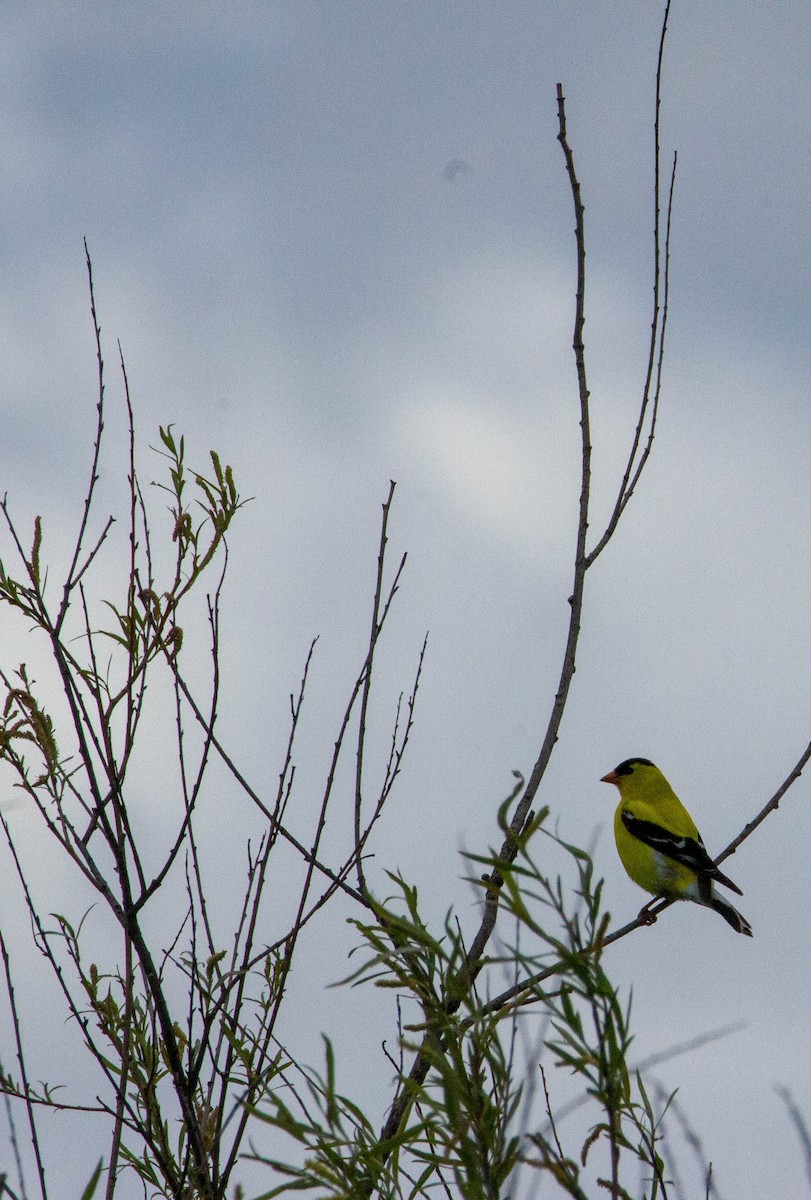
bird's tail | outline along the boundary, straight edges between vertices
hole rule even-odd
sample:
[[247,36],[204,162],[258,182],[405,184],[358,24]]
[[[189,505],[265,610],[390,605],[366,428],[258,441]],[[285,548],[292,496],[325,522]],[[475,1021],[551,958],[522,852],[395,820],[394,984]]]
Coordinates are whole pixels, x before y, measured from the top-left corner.
[[752,937],[753,933],[751,927],[748,922],[728,901],[713,893],[709,900],[709,906],[721,915],[737,932]]

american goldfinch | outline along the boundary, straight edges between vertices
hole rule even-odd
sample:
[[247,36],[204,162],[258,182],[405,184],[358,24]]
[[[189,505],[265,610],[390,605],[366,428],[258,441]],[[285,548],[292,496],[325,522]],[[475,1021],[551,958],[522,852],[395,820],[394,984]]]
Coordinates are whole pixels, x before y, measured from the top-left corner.
[[617,848],[626,871],[634,882],[655,896],[693,901],[714,909],[739,933],[752,937],[750,924],[727,900],[718,895],[715,884],[720,883],[740,895],[742,890],[718,869],[708,854],[695,824],[659,769],[646,758],[629,758],[603,777],[601,781],[614,784],[620,792],[620,801],[615,814],[614,829]]

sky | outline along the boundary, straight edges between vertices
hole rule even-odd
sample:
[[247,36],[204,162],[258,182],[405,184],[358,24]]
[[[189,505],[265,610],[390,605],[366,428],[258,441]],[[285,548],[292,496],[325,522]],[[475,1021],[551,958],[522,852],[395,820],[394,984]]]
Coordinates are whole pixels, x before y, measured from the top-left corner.
[[[0,65],[0,265],[0,488],[23,523],[40,512],[56,565],[77,523],[95,429],[95,350],[88,308],[83,239],[89,243],[108,368],[109,457],[101,473],[100,504],[119,512],[124,410],[115,364],[120,339],[137,414],[143,478],[157,475],[157,426],[173,422],[200,464],[215,445],[249,497],[230,539],[230,573],[223,604],[223,726],[235,756],[254,777],[279,775],[287,708],[312,637],[320,635],[304,728],[312,780],[323,769],[342,703],[364,652],[382,501],[396,479],[390,552],[410,555],[383,650],[381,724],[412,677],[424,632],[431,634],[409,760],[376,844],[376,862],[419,882],[427,913],[440,922],[450,903],[475,922],[460,850],[487,851],[514,770],[530,773],[555,692],[568,614],[578,480],[578,407],[571,345],[575,271],[572,206],[556,129],[555,83],[561,81],[587,218],[587,350],[594,438],[594,534],[606,519],[634,426],[652,314],[652,91],[662,7],[647,0],[299,1],[262,4],[10,5],[4,13]],[[653,758],[694,813],[710,852],[718,852],[767,801],[809,742],[809,222],[811,20],[806,4],[673,0],[664,71],[662,145],[665,161],[678,149],[667,351],[659,426],[649,467],[612,543],[589,575],[578,667],[559,742],[541,794],[566,839],[591,844],[616,923],[635,916],[641,898],[619,866],[610,835],[614,797],[599,778],[630,754]],[[811,834],[808,785],[804,778],[728,864],[756,937],[741,939],[711,913],[686,904],[614,947],[606,965],[633,996],[639,1058],[734,1021],[742,1030],[660,1072],[704,1138],[720,1196],[800,1195],[805,1168],[776,1085],[788,1086],[810,1120],[806,850]],[[338,933],[323,982],[344,976],[350,934]],[[327,1025],[334,991],[311,1000],[311,1028]],[[71,1149],[70,1170],[84,1182],[94,1162]],[[154,780],[143,765],[144,805],[154,805]]]

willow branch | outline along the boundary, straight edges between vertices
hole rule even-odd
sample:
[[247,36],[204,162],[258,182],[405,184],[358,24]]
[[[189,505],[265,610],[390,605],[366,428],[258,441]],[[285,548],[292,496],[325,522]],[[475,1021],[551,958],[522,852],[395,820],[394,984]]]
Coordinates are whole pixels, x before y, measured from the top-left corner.
[[[586,572],[589,565],[586,554],[591,472],[589,401],[583,333],[585,321],[585,212],[566,127],[565,102],[562,86],[558,83],[557,94],[559,128],[558,139],[563,151],[574,205],[577,275],[573,346],[577,373],[581,438],[581,479],[573,581],[567,637],[557,690],[539,755],[508,827],[497,862],[507,869],[518,854],[522,832],[531,820],[531,808],[556,743],[575,668],[576,650],[580,631]],[[500,866],[496,866],[484,880],[486,896],[482,921],[467,953],[465,965],[457,981],[457,995],[446,1004],[449,1014],[459,1009],[463,996],[473,985],[484,963],[483,955],[495,926],[504,876]],[[415,1057],[405,1085],[397,1094],[381,1130],[380,1141],[386,1143],[395,1136],[417,1090],[426,1079],[432,1059],[428,1034]],[[391,1152],[383,1150],[384,1158]]]

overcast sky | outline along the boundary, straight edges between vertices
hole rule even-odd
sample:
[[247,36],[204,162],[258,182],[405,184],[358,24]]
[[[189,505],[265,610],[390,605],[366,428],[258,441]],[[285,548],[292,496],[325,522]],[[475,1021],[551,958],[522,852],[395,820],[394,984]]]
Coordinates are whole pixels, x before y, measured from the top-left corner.
[[[459,849],[486,850],[513,769],[530,772],[555,689],[568,611],[578,467],[578,410],[570,345],[574,292],[573,215],[556,129],[555,83],[561,80],[586,208],[589,270],[586,337],[594,420],[596,532],[620,475],[643,379],[651,309],[653,84],[662,5],[646,0],[443,2],[429,0],[260,4],[10,5],[0,41],[0,264],[0,487],[25,519],[40,511],[54,547],[75,526],[92,444],[95,392],[82,237],[90,244],[110,375],[111,453],[102,481],[112,509],[121,391],[114,377],[115,339],[121,339],[139,423],[144,479],[158,473],[148,451],[160,423],[175,422],[199,463],[213,444],[233,466],[247,505],[231,538],[231,577],[224,604],[224,727],[250,775],[278,776],[288,692],[295,689],[310,638],[320,633],[308,732],[316,765],[329,750],[341,702],[363,651],[381,502],[397,480],[390,544],[410,558],[387,643],[389,691],[408,685],[425,629],[431,636],[411,757],[377,845],[377,862],[421,883],[428,911],[439,920],[452,902],[474,923]],[[666,158],[679,149],[668,344],[661,417],[650,466],[614,542],[590,575],[579,664],[560,742],[543,790],[565,837],[586,845],[601,827],[596,856],[616,922],[631,918],[642,900],[618,865],[609,826],[616,794],[597,781],[627,755],[652,757],[694,812],[710,851],[720,851],[774,791],[811,737],[809,517],[809,188],[811,19],[806,3],[674,0],[666,58],[662,137]],[[606,966],[634,996],[639,1058],[728,1022],[746,1021],[745,1030],[661,1072],[704,1137],[721,1196],[801,1195],[803,1159],[772,1083],[788,1084],[811,1120],[807,850],[811,836],[808,785],[804,779],[728,865],[756,937],[743,940],[711,912],[684,905],[611,951]],[[312,1020],[328,1026],[330,998]]]

